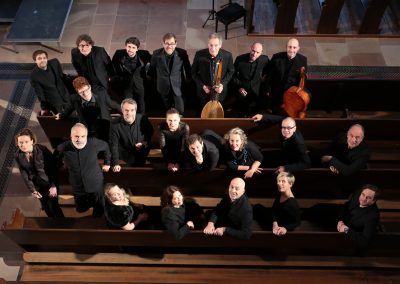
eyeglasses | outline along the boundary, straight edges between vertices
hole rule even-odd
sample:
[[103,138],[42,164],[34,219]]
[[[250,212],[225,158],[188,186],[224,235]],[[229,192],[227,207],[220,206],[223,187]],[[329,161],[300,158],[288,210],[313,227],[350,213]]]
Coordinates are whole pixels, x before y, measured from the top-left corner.
[[81,95],[90,91],[91,88],[89,87],[84,88],[86,89],[82,89],[76,92],[79,93],[77,94]]
[[173,43],[164,42],[164,45],[169,46],[174,46],[177,44],[175,43],[177,42]]
[[297,126],[281,126],[281,129],[284,130],[290,130],[296,127]]
[[82,48],[80,49],[91,46],[88,44],[80,44],[79,43],[78,48]]

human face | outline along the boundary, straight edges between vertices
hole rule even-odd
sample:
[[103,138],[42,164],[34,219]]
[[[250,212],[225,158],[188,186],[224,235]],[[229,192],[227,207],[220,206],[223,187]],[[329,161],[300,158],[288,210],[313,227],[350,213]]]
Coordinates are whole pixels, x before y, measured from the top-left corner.
[[84,100],[86,101],[90,101],[92,97],[91,88],[91,86],[90,85],[86,85],[77,90],[78,95]]
[[253,62],[257,60],[260,56],[262,53],[262,45],[260,43],[256,43],[251,47],[250,56],[250,61]]
[[282,121],[281,126],[281,132],[284,139],[288,139],[292,137],[296,130],[296,126],[294,121],[292,120],[286,120],[286,119]]
[[85,56],[89,55],[92,49],[92,45],[87,42],[83,40],[79,43],[78,48],[81,54]]
[[71,140],[74,146],[78,149],[82,149],[86,146],[87,142],[87,129],[86,129],[82,127],[73,127],[71,131]]
[[297,39],[290,39],[287,43],[287,55],[289,59],[293,59],[296,55],[299,50],[300,50],[299,43]]
[[363,190],[360,195],[359,200],[360,207],[367,207],[374,204],[375,202],[375,192],[367,188]]
[[289,192],[287,191],[291,190],[292,185],[289,183],[286,177],[279,177],[277,180],[277,184],[278,190],[280,193]]
[[22,135],[17,138],[17,145],[20,150],[25,153],[29,153],[33,151],[33,146],[34,142],[32,138],[31,140],[31,137],[27,135]]
[[177,130],[179,125],[180,120],[180,116],[178,114],[174,113],[175,114],[168,114],[166,118],[166,120],[169,130],[173,132]]
[[124,120],[129,124],[135,123],[134,122],[136,118],[136,114],[137,108],[135,105],[128,103],[124,103],[122,107],[122,111]]
[[135,44],[131,43],[127,43],[125,47],[126,49],[126,51],[129,56],[130,57],[134,57],[136,55],[138,48]]
[[166,39],[163,44],[164,49],[167,54],[170,55],[174,52],[176,47],[177,43],[175,38],[169,38],[171,39]]
[[216,57],[217,56],[222,45],[221,44],[220,40],[217,38],[213,38],[208,41],[208,46],[209,52],[212,57]]
[[198,142],[200,141],[195,141],[195,142],[189,145],[188,148],[190,152],[193,156],[198,156],[202,155],[203,149],[203,143]]
[[41,53],[43,54],[38,54],[36,57],[35,62],[39,68],[45,70],[47,69],[48,59],[45,53]]
[[117,185],[109,189],[108,194],[107,194],[111,202],[121,201],[125,201],[125,194],[123,190],[118,186]]
[[358,126],[352,126],[347,133],[347,140],[348,148],[351,149],[352,149],[360,145],[361,142],[363,141],[364,135],[362,128]]
[[233,202],[238,199],[244,194],[245,190],[245,184],[243,180],[239,178],[236,178],[232,180],[229,186],[229,196],[232,202]]
[[181,191],[175,191],[172,196],[172,201],[171,199],[172,205],[176,208],[178,208],[183,205],[183,197],[181,193],[179,192]]
[[229,137],[229,143],[231,150],[236,151],[240,151],[240,150],[242,146],[243,142],[239,134],[231,134]]

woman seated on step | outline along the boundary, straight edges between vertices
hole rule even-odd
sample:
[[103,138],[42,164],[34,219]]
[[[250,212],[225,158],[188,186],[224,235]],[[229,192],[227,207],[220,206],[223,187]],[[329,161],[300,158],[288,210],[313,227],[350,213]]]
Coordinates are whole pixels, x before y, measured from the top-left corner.
[[277,179],[278,194],[276,196],[273,204],[271,210],[270,210],[259,204],[254,205],[254,219],[263,227],[269,230],[271,227],[273,234],[279,236],[285,235],[288,231],[292,231],[301,224],[301,214],[299,206],[292,192],[292,187],[294,183],[295,179],[294,175],[288,172],[282,172],[278,174]]
[[165,188],[161,196],[161,205],[162,209],[161,214],[161,219],[163,224],[166,229],[175,239],[179,240],[186,236],[192,229],[202,229],[205,222],[205,216],[200,206],[192,199],[184,198],[180,189],[176,186],[171,185]]
[[149,214],[146,209],[145,205],[141,204],[134,203],[130,201],[129,196],[124,189],[113,183],[107,183],[104,188],[105,200],[105,215],[108,226],[113,229],[133,230],[138,228],[141,229],[147,229],[147,219],[149,218]]

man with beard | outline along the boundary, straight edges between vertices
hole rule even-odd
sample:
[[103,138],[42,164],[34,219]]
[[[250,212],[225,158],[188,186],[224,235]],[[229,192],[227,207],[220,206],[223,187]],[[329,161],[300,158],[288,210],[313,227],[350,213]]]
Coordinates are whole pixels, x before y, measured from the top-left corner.
[[[102,171],[109,172],[110,166],[111,154],[107,143],[96,138],[88,138],[88,131],[85,125],[77,122],[71,129],[71,140],[60,144],[57,148],[55,154],[59,161],[63,161],[69,172],[69,181],[72,187],[75,201],[76,211],[80,213],[85,212],[93,206],[93,217],[101,217],[104,211],[103,176]],[[98,156],[101,152],[104,156],[104,164],[101,168],[98,161]]]
[[112,156],[113,172],[118,172],[122,169],[119,164],[119,160],[123,160],[128,166],[143,166],[149,153],[150,149],[151,138],[154,130],[150,122],[146,116],[137,113],[137,103],[132,99],[129,98],[122,101],[121,105],[122,113],[122,118],[116,123],[111,126],[110,141]]

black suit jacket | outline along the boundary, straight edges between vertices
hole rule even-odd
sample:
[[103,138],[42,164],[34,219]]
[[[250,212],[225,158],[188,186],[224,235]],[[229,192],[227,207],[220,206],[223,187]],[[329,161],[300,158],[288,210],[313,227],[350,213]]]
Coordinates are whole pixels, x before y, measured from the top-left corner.
[[[101,84],[107,91],[108,87],[108,83],[110,77],[111,79],[115,74],[114,68],[110,58],[106,51],[103,47],[92,46],[91,55],[93,59],[94,69],[98,80]],[[88,71],[84,62],[85,56],[81,54],[78,48],[72,48],[71,53],[72,63],[77,72],[79,76],[82,76],[89,79]]]
[[248,92],[250,92],[258,96],[260,91],[260,86],[267,73],[268,64],[269,60],[268,56],[264,55],[260,55],[260,57],[252,64],[256,64],[255,72],[252,75],[251,72],[250,53],[246,53],[241,55],[236,58],[234,65],[235,69],[235,73],[233,78],[233,82],[236,89],[243,88]]
[[288,60],[286,52],[281,52],[273,55],[269,64],[267,81],[272,97],[281,102],[284,92],[290,87],[299,85],[300,81],[300,68],[305,66],[305,72],[307,72],[307,57],[297,53],[294,59],[293,58],[293,63],[286,77],[285,74],[285,64]]
[[171,88],[176,96],[182,96],[182,90],[181,92],[182,82],[182,76],[188,82],[191,78],[191,68],[188,56],[186,50],[180,48],[176,48],[173,54],[173,62],[172,66],[171,71],[167,65],[164,54],[164,49],[162,48],[154,51],[151,61],[149,72],[149,77],[154,78],[156,83],[157,92],[164,96],[168,95]]
[[[201,97],[207,96],[203,90],[203,85],[212,86],[212,79],[210,67],[210,59],[211,57],[208,49],[203,49],[196,52],[193,62],[192,67],[192,76],[196,84],[197,95]],[[220,49],[217,58],[222,58],[223,61],[222,66],[222,78],[221,82],[223,85],[223,91],[219,97],[222,102],[226,96],[227,90],[227,85],[231,79],[235,71],[234,69],[233,60],[232,54],[224,49]]]
[[55,113],[59,113],[62,109],[63,105],[69,102],[70,98],[66,87],[63,80],[64,74],[61,67],[60,62],[56,59],[50,59],[47,66],[48,70],[53,74],[55,78],[55,82],[49,81],[45,73],[46,71],[41,70],[38,66],[35,66],[31,73],[30,78],[30,82],[40,102],[42,110],[50,110]]
[[[105,120],[111,121],[111,117],[109,109],[113,109],[121,113],[120,105],[116,102],[111,99],[105,90],[98,89],[96,92],[91,94],[95,97],[96,103],[100,109],[100,119]],[[61,118],[68,116],[76,109],[78,116],[80,122],[87,125],[83,114],[82,101],[81,97],[77,94],[73,94],[71,98],[71,102],[67,105],[65,105],[65,109],[59,114]]]
[[128,71],[124,65],[124,61],[129,57],[125,49],[120,49],[115,51],[115,53],[112,58],[112,63],[114,67],[116,74],[118,78],[125,86],[129,84],[131,80],[134,80],[135,87],[139,87],[143,88],[143,81],[146,75],[145,72],[145,68],[146,64],[150,62],[151,54],[146,50],[138,50],[136,54],[141,66],[135,70],[136,71],[132,74]]
[[67,141],[57,146],[55,153],[56,158],[60,163],[62,160],[68,169],[69,175],[69,182],[73,188],[74,194],[90,193],[95,192],[103,192],[103,179],[104,181],[103,173],[98,161],[98,153],[104,153],[104,165],[110,165],[111,154],[107,143],[96,138],[88,138],[87,143],[83,149],[78,149],[73,145],[71,141]]

